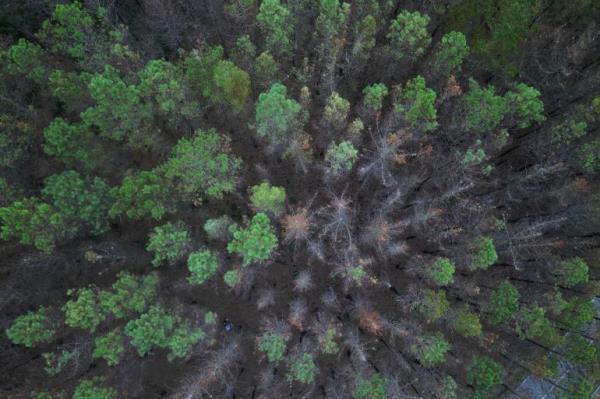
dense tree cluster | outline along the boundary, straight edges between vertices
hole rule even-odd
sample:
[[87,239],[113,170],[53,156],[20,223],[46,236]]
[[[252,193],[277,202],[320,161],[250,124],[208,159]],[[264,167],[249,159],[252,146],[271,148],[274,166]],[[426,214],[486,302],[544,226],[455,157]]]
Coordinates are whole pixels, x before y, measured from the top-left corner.
[[594,0],[469,0],[405,3],[391,0],[364,0],[74,1],[7,1],[0,5],[0,247],[1,362],[0,396],[44,399],[191,398],[350,398],[354,399],[538,397],[521,382],[534,379],[548,386],[555,398],[588,399],[600,381],[600,356],[598,320],[600,225],[600,108],[599,5]]

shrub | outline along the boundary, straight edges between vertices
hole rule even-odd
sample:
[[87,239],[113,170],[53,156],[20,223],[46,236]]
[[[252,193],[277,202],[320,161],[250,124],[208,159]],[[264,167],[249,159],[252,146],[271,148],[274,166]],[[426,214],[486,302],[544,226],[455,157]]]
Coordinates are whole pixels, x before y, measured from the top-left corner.
[[214,252],[207,250],[194,252],[189,255],[187,263],[188,269],[192,275],[186,279],[191,284],[199,285],[203,283],[217,272],[219,264],[216,254]]
[[124,339],[122,331],[119,327],[95,339],[95,346],[92,355],[93,358],[101,358],[107,361],[108,366],[112,366],[116,365],[120,362],[122,354],[124,351]]
[[243,256],[243,264],[247,265],[253,262],[258,261],[266,260],[270,258],[272,252],[278,244],[277,236],[274,234],[274,230],[267,215],[263,213],[257,213],[252,219],[248,226],[244,229],[240,229],[234,226],[232,230],[233,239],[227,246],[228,253],[237,253]]
[[286,338],[282,334],[274,333],[267,333],[262,335],[259,339],[258,346],[261,351],[265,353],[269,362],[275,362],[283,360],[286,347]]
[[488,314],[488,318],[492,324],[497,325],[508,321],[510,318],[518,308],[520,295],[518,290],[513,285],[507,281],[503,281],[493,293],[484,308]]
[[204,224],[203,228],[207,235],[209,239],[217,240],[218,239],[222,239],[228,236],[228,227],[233,223],[230,217],[226,215],[216,218],[208,219]]
[[147,251],[154,252],[154,257],[152,263],[155,267],[159,266],[165,261],[172,264],[181,258],[185,253],[191,242],[190,234],[187,226],[182,222],[168,223],[155,227],[150,236],[149,242],[146,248]]
[[416,357],[421,364],[425,367],[431,367],[443,362],[444,362],[446,353],[450,348],[450,346],[440,333],[439,335],[422,336],[418,338],[417,344],[411,346],[411,351]]
[[239,158],[231,154],[229,137],[217,133],[213,128],[206,131],[197,129],[193,138],[189,139],[185,138],[180,139],[171,152],[170,157],[161,169],[167,179],[171,180],[177,190],[185,199],[194,199],[198,196],[206,196],[210,198],[220,199],[225,194],[233,192],[236,186],[239,172],[242,164]]
[[336,338],[338,337],[339,333],[335,327],[329,327],[323,334],[319,336],[318,341],[319,339],[319,345],[322,353],[327,354],[334,354],[338,352],[339,348],[336,342]]
[[429,276],[437,286],[445,286],[451,284],[453,281],[453,276],[455,271],[455,267],[453,263],[447,258],[442,257],[437,259],[430,267],[428,272]]
[[264,211],[271,212],[276,215],[280,214],[284,209],[284,204],[286,195],[283,187],[272,186],[267,182],[262,182],[261,184],[250,187],[249,191],[250,193],[250,200],[253,206],[260,211]]
[[312,355],[308,353],[304,353],[291,362],[287,377],[288,381],[297,381],[303,383],[309,384],[314,382],[317,369]]
[[225,283],[231,288],[235,287],[241,280],[241,273],[237,270],[229,270],[224,274],[223,278]]
[[474,252],[471,263],[471,266],[476,269],[486,269],[497,261],[498,257],[494,244],[493,240],[489,237],[482,237],[475,240],[474,245]]
[[17,317],[6,331],[7,336],[14,344],[23,345],[27,347],[31,347],[51,341],[55,334],[55,331],[50,321],[47,308],[41,306],[35,311],[30,311],[23,315]]

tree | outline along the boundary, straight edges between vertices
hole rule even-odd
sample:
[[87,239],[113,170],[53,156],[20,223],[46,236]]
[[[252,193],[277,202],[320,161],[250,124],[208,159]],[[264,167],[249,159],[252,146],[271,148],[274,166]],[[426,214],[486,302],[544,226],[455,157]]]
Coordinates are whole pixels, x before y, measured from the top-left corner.
[[528,306],[522,306],[515,316],[515,329],[518,335],[523,339],[535,339],[547,344],[551,347],[557,346],[562,340],[562,334],[554,328],[552,323],[545,315],[545,310],[537,305],[537,303],[534,303]]
[[589,265],[580,257],[574,257],[560,262],[560,268],[558,272],[559,277],[558,282],[559,284],[568,288],[571,288],[579,284],[588,282]]
[[113,388],[100,386],[104,383],[104,379],[101,377],[94,377],[90,378],[81,380],[75,389],[73,395],[72,399],[112,399],[116,397],[117,393]]
[[14,344],[23,345],[30,348],[39,344],[51,341],[55,335],[55,330],[48,313],[48,309],[41,305],[36,311],[30,311],[23,315],[18,316],[12,323],[10,327],[6,331],[7,336]]
[[218,102],[228,104],[236,111],[240,111],[246,105],[250,91],[250,78],[247,72],[239,68],[232,61],[222,60],[215,67],[213,75],[213,80],[216,87],[215,94],[212,99]]
[[228,228],[233,222],[229,216],[224,215],[220,217],[208,219],[203,226],[203,228],[209,239],[215,240],[228,238],[229,233]]
[[152,264],[156,267],[160,266],[165,261],[172,265],[184,256],[191,243],[191,239],[188,227],[182,222],[170,223],[155,227],[150,237],[146,250],[154,253]]
[[324,88],[328,91],[334,89],[335,83],[335,68],[339,54],[345,43],[345,37],[351,8],[350,4],[336,0],[319,0],[319,14],[316,21],[316,29],[320,37],[319,52],[320,61],[323,69],[321,81]]
[[188,320],[182,321],[178,318],[176,320],[178,325],[175,328],[168,339],[165,346],[171,351],[167,356],[167,358],[170,362],[178,358],[184,358],[188,356],[195,344],[202,340],[205,336],[204,330],[197,328],[192,328]]
[[147,147],[151,147],[154,143],[153,129],[148,126],[152,117],[152,110],[148,103],[142,103],[140,89],[123,81],[114,67],[106,65],[103,72],[92,77],[88,84],[88,90],[96,104],[81,113],[81,117],[84,123],[98,128],[101,136],[120,142],[125,142],[134,149],[143,149]]
[[199,285],[203,283],[217,272],[219,265],[218,259],[216,254],[209,250],[204,250],[191,253],[188,258],[187,265],[189,272],[190,270],[191,276],[186,280],[191,284]]
[[17,162],[23,159],[27,152],[29,138],[32,133],[32,127],[26,122],[5,114],[0,114],[0,167],[7,168],[11,168],[17,166]]
[[352,63],[362,65],[369,57],[370,51],[375,47],[376,43],[377,25],[376,18],[372,15],[367,15],[354,24],[354,40],[350,52]]
[[269,88],[276,78],[279,68],[278,64],[270,53],[265,51],[260,54],[256,59],[254,63],[253,69],[255,77],[254,81],[258,83],[262,87]]
[[572,297],[567,303],[560,315],[559,321],[571,329],[580,329],[590,323],[596,315],[596,309],[593,302],[587,298],[579,297]]
[[95,346],[92,355],[93,358],[100,358],[105,359],[109,367],[116,365],[120,362],[124,349],[124,337],[121,328],[116,328],[106,334],[95,339]]
[[288,381],[296,381],[307,384],[314,382],[317,368],[314,362],[313,355],[307,353],[303,353],[302,355],[291,361],[291,362],[287,376]]
[[452,319],[452,328],[460,334],[465,337],[472,337],[481,336],[482,328],[480,320],[479,315],[473,312],[469,311],[468,307],[463,307],[456,313]]
[[132,219],[141,219],[147,216],[151,216],[154,220],[159,220],[168,212],[173,211],[171,191],[165,180],[158,169],[146,171],[141,171],[133,175],[125,176],[120,186],[113,187],[109,193],[113,201],[112,205],[109,211],[109,216],[114,217],[125,215]]
[[184,199],[193,199],[200,195],[215,199],[220,199],[225,194],[233,192],[237,184],[238,176],[241,166],[241,159],[231,154],[229,138],[212,129],[206,130],[197,129],[192,139],[181,138],[172,150],[169,158],[158,170],[163,173],[165,177],[173,183],[175,188]]
[[219,95],[213,79],[215,69],[224,56],[224,49],[220,46],[212,46],[202,45],[201,49],[194,49],[183,58],[183,66],[187,83],[196,96],[201,96],[208,99],[217,99]]
[[590,370],[598,361],[598,348],[591,342],[578,334],[569,334],[566,339],[565,343],[562,350],[567,360],[575,364]]
[[450,346],[440,333],[436,335],[427,335],[418,337],[417,343],[411,346],[411,352],[423,366],[428,368],[444,362],[446,353],[450,348]]
[[20,38],[17,42],[5,51],[0,52],[0,58],[3,62],[4,68],[8,74],[15,75],[21,75],[37,83],[43,83],[47,77],[49,72],[45,63],[45,51],[38,45],[30,42],[24,38]]
[[404,58],[415,59],[423,55],[425,51],[431,42],[431,37],[427,29],[430,19],[428,15],[423,15],[417,11],[411,12],[405,10],[399,13],[391,22],[386,36],[390,41],[391,50],[393,55],[396,59],[400,59]]
[[160,305],[156,304],[149,308],[149,310],[138,318],[129,321],[125,327],[125,334],[130,337],[132,345],[137,349],[139,356],[143,357],[152,350],[154,346],[165,348],[169,341],[169,337],[175,325],[175,318],[167,313]]
[[234,48],[231,53],[231,58],[235,63],[239,67],[244,70],[250,71],[256,57],[256,47],[248,35],[243,35],[237,38]]
[[600,139],[595,139],[580,146],[578,150],[578,154],[580,159],[582,169],[589,174],[593,174],[600,170]]
[[331,127],[335,132],[345,126],[350,108],[350,102],[342,97],[338,93],[334,92],[328,97],[323,113],[323,121],[325,125]]
[[227,247],[228,253],[237,253],[243,256],[243,263],[245,266],[253,262],[266,260],[270,258],[272,251],[278,246],[278,240],[273,228],[267,215],[263,213],[259,212],[252,219],[245,229],[241,229],[236,226],[230,229],[234,239],[228,243]]
[[465,35],[460,32],[453,31],[446,33],[436,45],[432,63],[435,69],[441,74],[445,76],[458,72],[461,70],[463,60],[468,55],[470,50]]
[[352,399],[386,399],[385,385],[386,381],[380,374],[376,373],[368,379],[359,378],[357,382],[355,390],[354,389]]
[[59,117],[54,119],[44,131],[44,137],[45,141],[43,145],[44,152],[49,155],[55,157],[68,165],[73,165],[80,161],[89,168],[93,168],[100,159],[100,155],[94,148],[92,141],[93,135],[88,126],[81,123],[75,124],[71,124]]
[[256,20],[263,35],[266,48],[272,53],[281,56],[287,56],[292,49],[292,43],[293,25],[291,22],[289,9],[281,4],[280,0],[262,0]]
[[423,293],[420,300],[413,306],[430,322],[434,321],[444,316],[447,312],[449,308],[449,303],[446,297],[446,292],[443,290],[434,291],[426,288]]
[[526,128],[535,122],[539,123],[544,121],[546,119],[544,115],[544,104],[539,98],[541,94],[538,90],[533,87],[520,83],[518,83],[514,91],[509,91],[505,96],[506,102],[508,107],[517,119],[517,126],[520,128]]
[[382,108],[384,99],[388,94],[388,90],[386,86],[382,83],[377,83],[365,87],[362,92],[363,96],[363,103],[366,108],[373,114],[380,112]]
[[286,194],[283,187],[272,186],[266,181],[249,188],[250,198],[251,203],[257,210],[262,211],[270,212],[275,215],[279,215],[284,211]]
[[78,73],[56,69],[49,74],[48,84],[53,96],[59,100],[68,111],[79,114],[90,100],[90,96],[87,89],[89,83],[93,75],[89,73],[85,72]]
[[231,288],[233,288],[238,285],[241,280],[241,275],[240,271],[236,270],[229,270],[224,274],[223,279],[226,284]]
[[552,128],[550,132],[551,136],[550,140],[555,146],[568,145],[587,134],[588,126],[586,122],[569,119],[560,123]]
[[503,281],[493,293],[484,308],[488,315],[488,319],[492,324],[497,325],[508,321],[510,318],[518,308],[520,295],[518,290],[508,281]]
[[476,239],[473,246],[474,250],[471,261],[471,267],[475,269],[486,269],[497,261],[498,257],[494,244],[493,240],[489,237],[481,237]]
[[468,384],[472,385],[474,388],[476,393],[483,394],[488,392],[497,385],[501,384],[504,380],[505,376],[505,369],[491,358],[486,356],[481,356],[474,358],[467,368],[466,380]]
[[141,276],[136,276],[125,271],[122,271],[117,274],[117,278],[112,285],[112,291],[100,291],[98,295],[103,312],[112,313],[115,318],[120,319],[127,317],[132,313],[143,313],[156,299],[159,279],[157,274],[153,273]]
[[74,328],[79,328],[94,332],[99,324],[105,319],[107,314],[102,308],[98,295],[92,287],[76,289],[69,289],[66,294],[73,299],[67,301],[62,308],[65,314],[65,324]]
[[438,125],[437,120],[437,112],[435,106],[436,95],[435,91],[426,87],[424,77],[418,76],[407,82],[404,88],[400,91],[399,100],[394,103],[394,112],[399,113],[404,113],[405,119],[412,127],[422,129],[425,133],[436,129]]
[[495,86],[489,85],[484,89],[473,79],[469,79],[469,91],[465,94],[464,98],[466,109],[466,116],[465,125],[466,129],[479,133],[490,131],[496,128],[504,118],[505,115],[508,111],[508,105],[503,97],[495,95]]
[[453,277],[455,269],[454,264],[447,258],[441,257],[435,260],[431,265],[428,270],[428,274],[435,284],[439,286],[445,286],[451,284],[453,281]]
[[328,170],[334,175],[339,175],[345,172],[349,172],[352,168],[354,164],[358,159],[358,152],[349,141],[343,141],[338,144],[334,142],[330,143],[330,144],[325,155],[325,161],[328,165]]
[[273,143],[279,143],[288,139],[289,134],[291,133],[302,124],[301,107],[299,103],[292,99],[287,98],[287,88],[279,83],[275,83],[268,92],[260,93],[256,107],[256,131],[259,137],[263,138],[267,138]]
[[258,343],[258,349],[265,353],[269,362],[276,362],[280,361],[284,359],[284,355],[286,348],[286,339],[284,335],[276,333],[265,333],[259,338]]

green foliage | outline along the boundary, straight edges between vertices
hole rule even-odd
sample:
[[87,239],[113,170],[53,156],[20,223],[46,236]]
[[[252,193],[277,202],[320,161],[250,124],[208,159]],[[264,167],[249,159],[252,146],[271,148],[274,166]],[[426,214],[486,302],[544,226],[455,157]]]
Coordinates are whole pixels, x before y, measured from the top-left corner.
[[43,145],[44,152],[49,155],[57,158],[68,165],[72,165],[79,161],[92,168],[99,155],[95,150],[91,141],[93,134],[85,124],[70,124],[62,118],[56,117],[44,131],[44,137],[45,141]]
[[228,227],[233,223],[230,217],[226,215],[216,218],[208,219],[203,226],[203,228],[209,239],[215,240],[225,238],[228,234]]
[[217,314],[211,311],[209,311],[205,313],[204,318],[204,323],[208,325],[215,325],[217,321]]
[[179,193],[185,198],[193,199],[201,195],[221,200],[224,194],[233,192],[236,186],[240,169],[242,164],[239,158],[231,154],[230,145],[230,139],[226,136],[220,134],[213,129],[205,130],[197,129],[193,138],[189,139],[185,138],[180,139],[171,152],[170,157],[162,167],[165,177],[172,181]]
[[290,19],[290,13],[286,6],[282,5],[280,0],[262,0],[259,11],[256,18],[258,25],[264,37],[264,42],[267,49],[272,53],[278,55],[288,55],[292,49],[292,37],[294,27]]
[[591,342],[578,334],[569,334],[562,349],[562,351],[568,361],[588,369],[594,366],[598,360],[598,348]]
[[139,356],[144,356],[151,351],[154,346],[163,348],[167,346],[170,334],[174,327],[176,321],[174,317],[170,315],[159,305],[152,305],[146,313],[142,314],[139,318],[131,320],[125,325],[125,334],[131,338],[131,344],[137,349]]
[[84,72],[78,74],[74,72],[69,72],[57,69],[51,72],[48,80],[48,84],[53,96],[57,98],[64,106],[68,110],[73,112],[82,110],[82,105],[89,101],[88,98],[87,86],[92,76],[91,74]]
[[48,391],[32,391],[30,395],[30,399],[65,399],[64,392],[62,392],[52,393]]
[[99,294],[100,303],[104,312],[110,312],[118,319],[124,318],[132,312],[139,313],[145,311],[148,306],[156,300],[157,289],[159,283],[159,279],[157,273],[152,273],[142,276],[136,276],[125,271],[122,271],[117,274],[117,279],[112,285],[112,291],[101,291]]
[[278,246],[278,240],[273,228],[267,215],[259,212],[252,219],[248,226],[244,230],[234,226],[231,232],[233,236],[233,240],[228,243],[227,247],[228,253],[237,253],[242,255],[244,266],[256,261],[260,261],[269,259],[273,250]]
[[376,44],[377,25],[376,18],[372,15],[367,15],[356,23],[354,36],[355,36],[351,54],[354,59],[360,62],[368,61],[370,50],[374,48]]
[[181,117],[191,118],[199,114],[199,105],[196,101],[190,100],[185,86],[183,83],[183,73],[174,65],[167,61],[159,59],[149,61],[139,73],[140,82],[138,86],[139,94],[148,103],[155,102],[157,112],[168,115],[176,121]]
[[166,348],[170,351],[167,358],[170,362],[178,358],[184,358],[188,356],[194,345],[203,339],[205,335],[202,329],[195,329],[191,327],[188,321],[179,321],[178,325],[171,334],[166,343]]
[[587,123],[583,121],[578,121],[571,119],[569,119],[553,127],[550,133],[551,135],[551,140],[552,144],[558,146],[562,144],[567,145],[571,144],[574,141],[586,135],[588,127]]
[[571,288],[579,284],[588,282],[589,265],[580,257],[574,257],[560,262],[559,277],[559,284],[568,288]]
[[49,353],[43,353],[42,356],[44,357],[46,365],[44,369],[49,376],[54,376],[60,373],[73,357],[77,356],[77,351],[74,350],[72,351],[63,350],[59,352]]
[[280,214],[284,210],[285,198],[286,196],[284,187],[271,186],[268,182],[262,182],[261,184],[253,186],[249,188],[250,200],[252,204],[257,210],[271,212],[276,215]]
[[27,347],[32,347],[42,343],[49,342],[55,336],[55,331],[49,318],[47,307],[40,306],[36,311],[30,311],[23,315],[17,317],[6,331],[7,336],[14,344],[23,345]]
[[51,253],[54,249],[57,241],[64,237],[65,233],[65,226],[63,221],[60,216],[54,213],[51,206],[41,202],[36,198],[27,198],[19,200],[8,206],[0,208],[0,217],[1,225],[0,236],[3,240],[7,240],[13,237],[18,237],[21,244],[26,245],[34,245],[34,247],[44,253]]
[[237,270],[229,270],[224,274],[223,279],[226,284],[231,288],[234,288],[241,280],[241,273]]
[[73,328],[79,328],[93,332],[102,321],[106,318],[107,314],[102,308],[99,298],[93,288],[68,289],[67,295],[73,299],[66,302],[62,309],[65,314],[65,324]]
[[350,4],[343,2],[340,3],[340,0],[319,0],[319,14],[316,21],[316,28],[322,39],[321,46],[328,51],[332,51],[338,44],[333,41],[337,36],[344,34],[350,11]]
[[519,292],[512,284],[507,281],[503,281],[493,293],[485,306],[485,310],[488,314],[488,319],[492,324],[497,325],[508,321],[517,310],[519,306],[519,300],[520,296]]
[[299,103],[292,99],[287,98],[287,88],[280,83],[276,83],[266,92],[260,93],[256,107],[256,131],[259,137],[263,138],[266,137],[273,143],[277,143],[281,142],[301,124],[301,107]]
[[247,102],[248,97],[250,93],[250,78],[247,72],[239,68],[232,61],[222,60],[216,66],[213,75],[213,80],[216,87],[215,94],[212,99],[217,102],[229,104],[235,111],[240,111]]
[[28,123],[17,119],[9,115],[4,114],[0,114],[0,167],[7,168],[16,166],[15,164],[26,155],[26,143],[32,129]]
[[445,354],[450,348],[450,346],[440,333],[436,335],[431,335],[419,336],[416,344],[411,346],[411,351],[413,354],[424,367],[432,367],[445,361]]
[[124,337],[121,328],[117,328],[95,339],[95,346],[92,355],[93,358],[101,358],[107,361],[108,366],[113,366],[118,364],[124,351]]
[[357,385],[352,395],[352,399],[386,399],[385,386],[386,381],[380,374],[376,373],[368,379],[358,378]]
[[474,251],[471,262],[471,266],[476,269],[486,269],[497,261],[498,257],[494,244],[493,240],[489,237],[482,237],[475,240],[474,245]]
[[309,384],[314,382],[317,369],[312,355],[308,353],[303,353],[302,355],[291,362],[288,373],[287,377],[288,381],[297,381],[302,383]]
[[244,35],[239,37],[236,41],[235,47],[231,50],[231,58],[241,69],[249,70],[256,56],[256,47],[248,35]]
[[484,356],[474,358],[467,368],[466,379],[467,383],[474,387],[476,393],[486,393],[488,392],[497,385],[501,384],[504,380],[506,374],[504,368],[490,357]]
[[363,267],[361,266],[355,266],[347,269],[346,276],[350,278],[359,284],[366,277],[367,273]]
[[433,61],[434,68],[440,73],[444,75],[449,75],[460,71],[461,69],[464,58],[468,55],[470,50],[465,35],[461,32],[451,31],[444,35],[436,46]]
[[347,119],[350,108],[350,102],[342,97],[336,92],[333,92],[327,100],[323,113],[323,119],[326,124],[336,129],[342,128],[345,124]]
[[484,149],[480,147],[482,142],[478,139],[476,142],[476,148],[471,148],[467,149],[467,150],[463,156],[462,163],[465,165],[478,165],[485,161],[487,155]]
[[72,399],[112,399],[116,397],[117,393],[113,388],[100,386],[104,383],[103,377],[92,377],[94,378],[84,379],[76,386]]
[[255,60],[253,69],[256,77],[256,81],[265,86],[269,86],[275,79],[279,70],[279,66],[275,60],[270,53],[265,51],[260,54]]
[[331,142],[325,155],[325,161],[328,165],[328,169],[335,175],[350,171],[358,158],[358,150],[348,141],[343,141],[338,144]]
[[423,15],[417,11],[411,12],[405,10],[399,13],[391,23],[386,37],[389,39],[393,56],[397,59],[407,58],[411,59],[415,59],[423,55],[425,51],[431,42],[431,37],[427,29],[430,19],[428,15]]
[[363,96],[363,101],[364,105],[374,113],[376,113],[380,111],[383,105],[383,100],[388,94],[388,88],[382,83],[377,83],[365,87],[362,92]]
[[560,315],[559,320],[564,324],[571,329],[580,329],[589,324],[593,320],[596,315],[596,310],[592,301],[588,299],[580,297],[575,297],[569,300]]
[[38,45],[30,42],[25,39],[21,38],[5,52],[0,52],[0,57],[5,69],[9,74],[16,75],[20,75],[39,83],[43,83],[47,76],[48,72],[44,62],[44,50]]
[[522,83],[518,83],[514,91],[509,91],[505,96],[508,107],[518,120],[517,125],[520,128],[526,128],[535,122],[539,123],[544,121],[546,118],[544,115],[544,104],[539,98],[541,94],[537,89]]
[[437,120],[437,111],[435,107],[436,95],[435,91],[426,87],[424,77],[418,76],[407,82],[405,87],[401,91],[399,102],[394,104],[394,112],[403,112],[407,121],[414,128],[418,128],[426,132],[428,132],[436,129],[438,125]]
[[447,312],[449,308],[449,303],[446,297],[446,292],[443,290],[434,291],[429,289],[425,289],[420,300],[413,306],[430,322],[434,321],[444,316]]
[[473,79],[469,79],[469,91],[464,95],[464,99],[466,108],[466,114],[465,127],[469,130],[479,133],[489,131],[495,129],[502,121],[509,109],[506,101],[503,97],[495,95],[495,86],[489,85],[484,89]]
[[553,329],[552,323],[545,316],[545,310],[535,303],[528,306],[521,307],[515,316],[515,320],[516,324],[515,329],[521,339],[541,339],[545,341],[551,340],[549,339],[557,333]]
[[52,203],[55,214],[52,218],[59,217],[71,232],[68,236],[73,237],[82,226],[87,227],[92,233],[97,235],[105,232],[109,229],[108,218],[108,211],[109,203],[108,194],[109,188],[105,181],[99,177],[89,178],[82,178],[76,171],[66,171],[53,175],[46,179],[45,186],[41,193]]
[[600,170],[600,137],[599,139],[595,139],[582,145],[578,150],[578,154],[581,160],[581,166],[586,173],[593,174]]
[[428,274],[435,284],[439,286],[445,286],[451,284],[453,281],[453,276],[455,271],[455,267],[453,263],[447,258],[442,257],[436,259],[436,261],[432,263],[428,271]]
[[591,382],[579,376],[573,378],[569,378],[569,383],[566,391],[560,392],[558,398],[561,399],[587,399],[591,398],[593,394],[595,389],[595,385]]
[[189,255],[187,263],[188,269],[192,275],[186,279],[191,284],[199,285],[203,283],[217,272],[219,266],[219,262],[216,254],[209,250],[204,250],[202,251],[194,252]]
[[442,399],[456,399],[457,397],[456,391],[458,387],[456,381],[450,376],[445,376],[441,382],[439,388],[438,387],[439,394]]
[[120,186],[113,187],[109,193],[113,200],[112,206],[109,211],[109,215],[113,217],[124,215],[132,219],[138,220],[150,215],[154,220],[159,220],[168,212],[173,210],[170,204],[173,200],[170,190],[163,177],[157,170],[150,170],[148,171],[141,171],[133,175],[124,177]]
[[460,334],[465,337],[473,337],[480,336],[482,331],[482,327],[480,321],[479,314],[469,311],[467,307],[465,307],[460,309],[452,319],[452,328]]
[[214,71],[218,63],[223,59],[224,51],[221,46],[204,46],[200,49],[191,51],[184,59],[183,62],[187,81],[194,94],[211,99],[218,98],[218,94],[213,79]]
[[167,223],[163,225],[155,227],[150,237],[146,250],[154,253],[152,264],[156,267],[160,266],[165,261],[172,265],[183,256],[191,243],[191,239],[188,227],[181,221],[174,223]]
[[140,96],[140,89],[123,81],[119,75],[117,70],[110,65],[106,65],[103,72],[92,77],[88,84],[88,91],[97,104],[80,113],[82,120],[87,124],[98,128],[101,136],[120,142],[125,142],[133,148],[140,149],[152,146],[154,138],[149,132],[154,131],[148,125],[153,113],[148,103],[142,103]]
[[328,327],[324,334],[320,335],[318,339],[320,348],[323,354],[335,354],[339,352],[339,348],[336,342],[336,338],[338,337],[338,330],[334,327]]
[[258,349],[265,353],[269,362],[275,362],[283,360],[286,347],[286,338],[282,334],[274,333],[265,333],[259,338],[258,343]]

